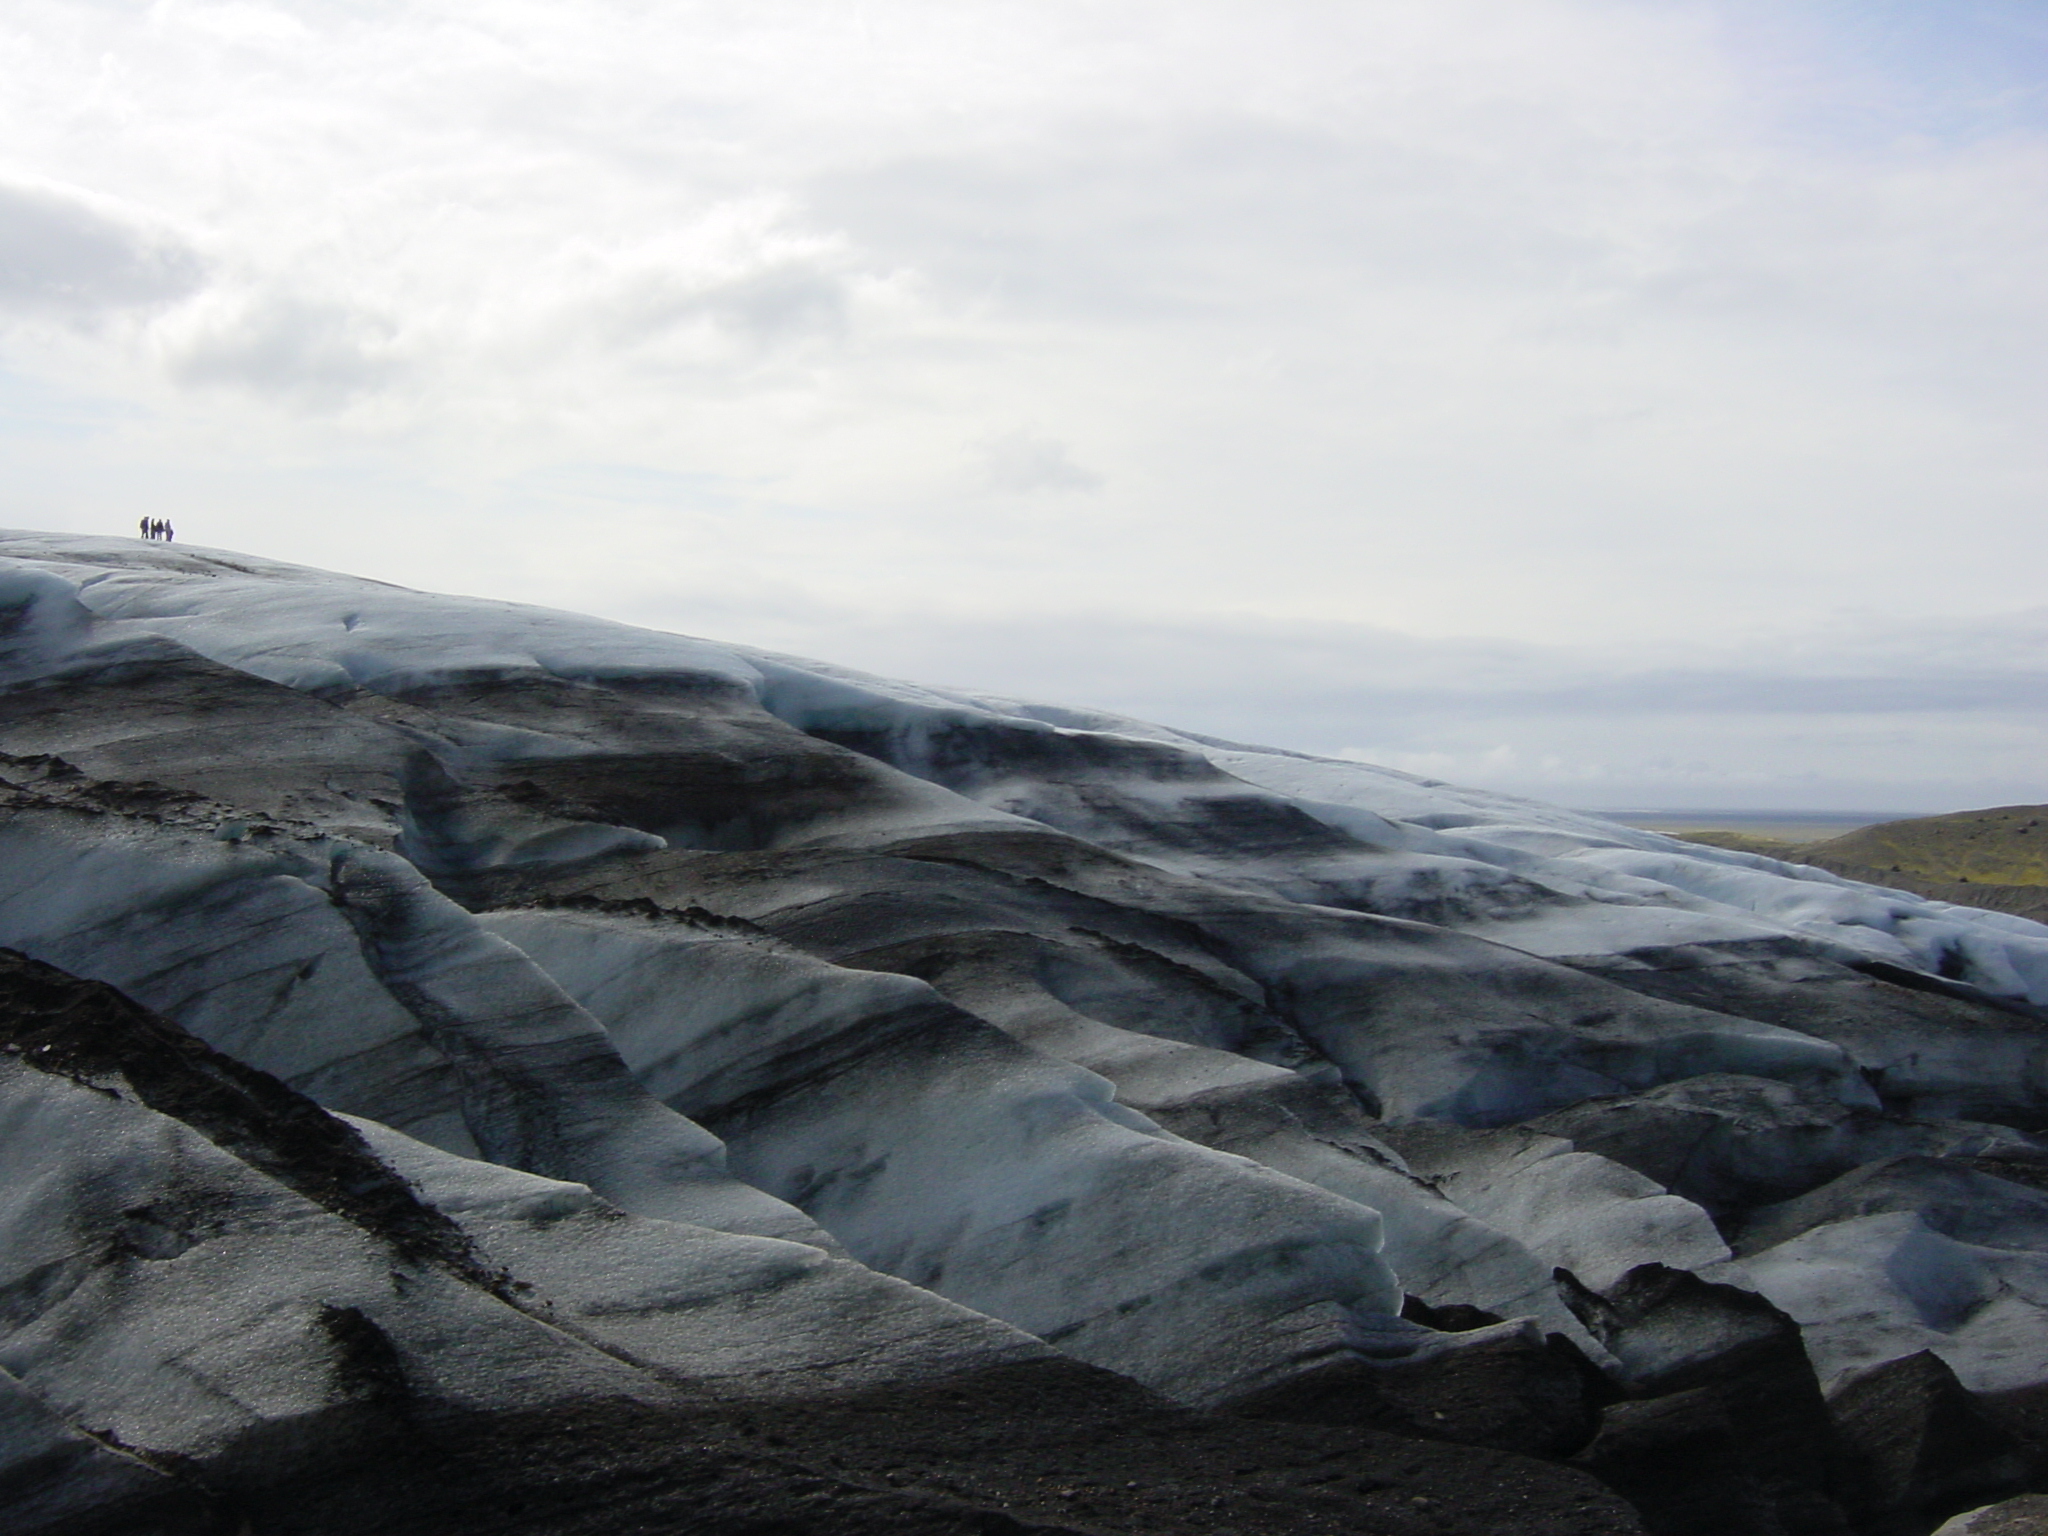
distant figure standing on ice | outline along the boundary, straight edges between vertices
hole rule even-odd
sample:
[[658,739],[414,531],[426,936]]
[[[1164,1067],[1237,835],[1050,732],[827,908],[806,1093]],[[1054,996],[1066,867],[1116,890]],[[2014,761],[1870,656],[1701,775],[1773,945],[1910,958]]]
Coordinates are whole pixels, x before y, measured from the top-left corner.
[[170,521],[166,519],[161,522],[162,535],[165,542],[173,542],[175,536],[174,529]]
[[148,540],[152,535],[150,519],[146,517],[139,520],[140,536]]

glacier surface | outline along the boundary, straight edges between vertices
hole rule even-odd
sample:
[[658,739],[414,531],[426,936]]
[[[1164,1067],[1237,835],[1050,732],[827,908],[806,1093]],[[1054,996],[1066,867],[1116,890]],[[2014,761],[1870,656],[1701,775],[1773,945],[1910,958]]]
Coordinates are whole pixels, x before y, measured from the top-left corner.
[[[390,1236],[139,1088],[126,1058],[56,1074],[13,1046],[0,1068],[0,1467],[63,1467],[31,1488],[49,1527],[379,1389],[379,1360],[452,1413],[552,1402],[815,1399],[1076,1360],[1190,1408],[1451,1437],[1459,1379],[1537,1415],[1583,1415],[1581,1465],[1627,1494],[1633,1449],[1665,1434],[1731,1446],[1760,1530],[1821,1530],[1855,1499],[1742,1445],[1733,1361],[1765,1353],[1813,1394],[1927,1351],[1992,1413],[2048,1388],[2048,927],[1352,762],[1218,742],[1123,718],[881,680],[827,665],[518,605],[436,596],[222,551],[12,532],[0,536],[0,947],[86,982],[321,1118],[328,1155],[401,1192],[443,1247],[393,1267]],[[1702,1362],[1658,1374],[1630,1365],[1683,1313]],[[1499,1423],[1466,1439],[1520,1450],[1571,1439]]]

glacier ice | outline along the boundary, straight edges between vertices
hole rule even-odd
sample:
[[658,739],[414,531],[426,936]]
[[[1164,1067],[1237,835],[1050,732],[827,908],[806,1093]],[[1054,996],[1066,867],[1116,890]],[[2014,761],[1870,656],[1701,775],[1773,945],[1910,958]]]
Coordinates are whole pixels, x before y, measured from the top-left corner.
[[844,970],[754,939],[603,912],[509,911],[484,921],[531,956],[606,1024],[638,1078],[669,1103],[719,1130],[736,1172],[810,1212],[855,1256],[1190,1401],[1215,1401],[1257,1389],[1307,1355],[1341,1349],[1351,1313],[1398,1310],[1399,1292],[1380,1259],[1379,1218],[1369,1208],[1168,1134],[1114,1101],[1105,1078],[1025,1048],[908,977]]
[[220,551],[13,532],[0,545],[0,946],[116,989],[214,1050],[323,1105],[470,1258],[394,1286],[381,1238],[178,1118],[5,1056],[0,1308],[0,1452],[69,1466],[112,1502],[169,1475],[119,1446],[217,1458],[259,1427],[335,1412],[335,1358],[385,1350],[448,1403],[707,1393],[782,1401],[1082,1360],[1187,1403],[1324,1415],[1401,1350],[1433,1391],[1465,1374],[1543,1402],[1544,1350],[1628,1391],[1583,1462],[1621,1488],[1658,1444],[1722,1444],[1751,1493],[1796,1524],[1834,1495],[1770,1472],[1714,1401],[1641,1363],[1687,1317],[1773,1316],[1830,1384],[1928,1350],[1987,1404],[2048,1387],[2048,1299],[2039,1190],[2048,1151],[2048,928],[1371,766],[1204,739],[1139,721],[882,680],[823,664],[511,604],[440,597]]

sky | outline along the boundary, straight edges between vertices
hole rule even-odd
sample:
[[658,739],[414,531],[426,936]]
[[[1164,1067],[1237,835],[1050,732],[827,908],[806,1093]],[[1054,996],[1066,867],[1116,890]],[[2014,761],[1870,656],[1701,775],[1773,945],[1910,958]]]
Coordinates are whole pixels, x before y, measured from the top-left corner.
[[168,515],[183,539],[434,589],[547,604],[933,682],[1134,714],[1206,734],[1348,757],[1585,807],[1934,811],[2048,798],[2048,7],[2035,0],[679,0],[10,1],[0,30],[0,525],[110,534]]

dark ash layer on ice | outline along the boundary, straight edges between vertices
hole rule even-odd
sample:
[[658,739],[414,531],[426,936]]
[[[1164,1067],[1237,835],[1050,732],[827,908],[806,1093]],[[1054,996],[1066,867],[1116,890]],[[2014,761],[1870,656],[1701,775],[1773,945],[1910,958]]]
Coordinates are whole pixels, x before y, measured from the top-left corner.
[[1205,741],[1125,720],[938,692],[542,610],[429,596],[215,552],[9,534],[0,549],[0,923],[4,982],[7,1210],[0,1223],[0,1479],[27,1530],[114,1529],[146,1504],[163,1529],[447,1529],[605,1528],[1043,1530],[1354,1529],[1924,1532],[1946,1515],[2040,1484],[2048,1395],[2048,928],[1381,770]]

